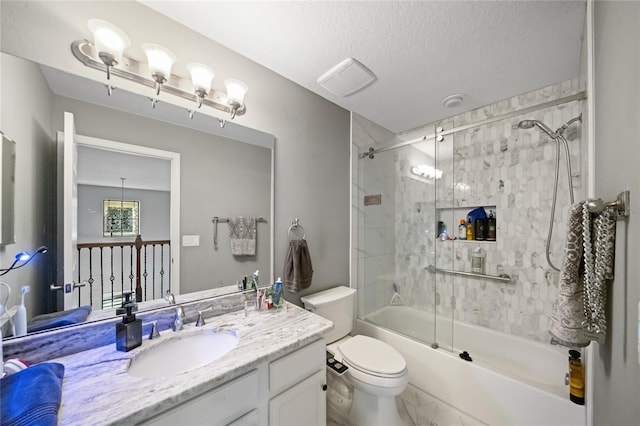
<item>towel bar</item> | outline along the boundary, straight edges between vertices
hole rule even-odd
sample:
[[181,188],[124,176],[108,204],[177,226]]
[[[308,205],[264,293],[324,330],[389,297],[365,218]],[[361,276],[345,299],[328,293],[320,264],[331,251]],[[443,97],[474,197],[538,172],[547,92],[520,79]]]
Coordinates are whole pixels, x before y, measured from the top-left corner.
[[619,193],[615,201],[606,203],[601,199],[593,199],[587,200],[587,207],[591,213],[599,213],[603,211],[607,207],[614,207],[618,215],[626,217],[630,215],[630,211],[629,207],[630,201],[630,190],[626,190],[620,193]]
[[[229,222],[229,218],[223,218],[215,216],[212,218],[212,222],[224,223]],[[267,222],[267,220],[262,217],[257,217],[256,220],[258,222]]]

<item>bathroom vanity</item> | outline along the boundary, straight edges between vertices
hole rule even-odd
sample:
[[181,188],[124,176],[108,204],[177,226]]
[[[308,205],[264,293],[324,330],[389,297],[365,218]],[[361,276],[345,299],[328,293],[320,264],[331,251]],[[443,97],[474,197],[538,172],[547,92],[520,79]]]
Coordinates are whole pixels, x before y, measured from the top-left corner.
[[[160,338],[144,340],[142,346],[128,352],[118,352],[113,344],[50,360],[64,364],[66,369],[62,392],[62,403],[59,414],[59,425],[74,425],[140,424],[149,425],[202,424],[238,425],[324,424],[326,419],[326,388],[325,345],[321,337],[333,327],[331,322],[288,303],[287,309],[265,311],[241,310],[210,318],[204,327],[195,327],[193,323],[187,325],[180,331],[162,330]],[[133,376],[128,370],[133,359],[146,351],[163,351],[169,342],[179,339],[187,341],[192,335],[217,332],[231,333],[238,338],[236,345],[225,354],[208,364],[182,372],[175,372],[173,368],[161,368],[146,374],[145,378]],[[183,363],[180,355],[166,366]]]

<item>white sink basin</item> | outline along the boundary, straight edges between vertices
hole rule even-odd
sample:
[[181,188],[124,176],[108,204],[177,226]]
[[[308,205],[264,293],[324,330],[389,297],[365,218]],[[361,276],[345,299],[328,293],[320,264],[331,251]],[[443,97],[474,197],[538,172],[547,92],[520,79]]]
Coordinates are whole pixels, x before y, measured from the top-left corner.
[[208,331],[200,333],[182,336],[162,342],[153,347],[141,352],[131,359],[127,372],[130,375],[141,378],[157,378],[171,376],[209,364],[232,350],[237,344],[239,339],[233,331],[228,330]]

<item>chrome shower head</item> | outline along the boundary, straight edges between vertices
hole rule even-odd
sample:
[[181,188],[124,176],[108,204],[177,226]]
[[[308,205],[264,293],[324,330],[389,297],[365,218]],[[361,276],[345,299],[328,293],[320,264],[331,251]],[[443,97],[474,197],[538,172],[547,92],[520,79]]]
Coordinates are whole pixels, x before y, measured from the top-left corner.
[[523,120],[518,123],[517,127],[521,129],[530,129],[534,127],[534,125],[533,120]]
[[545,132],[549,136],[554,139],[558,136],[556,133],[543,123],[537,120],[523,120],[518,123],[517,127],[521,129],[530,129],[534,127],[534,126]]

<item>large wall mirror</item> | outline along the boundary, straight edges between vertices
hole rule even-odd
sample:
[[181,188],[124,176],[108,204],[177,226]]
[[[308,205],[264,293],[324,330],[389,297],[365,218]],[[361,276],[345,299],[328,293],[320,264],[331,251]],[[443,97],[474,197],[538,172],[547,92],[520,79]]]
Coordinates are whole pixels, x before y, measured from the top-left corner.
[[[148,98],[117,89],[110,96],[104,84],[2,53],[0,63],[2,112],[0,129],[16,143],[16,193],[26,199],[16,201],[16,243],[0,248],[5,263],[12,253],[29,249],[26,245],[47,245],[51,250],[28,265],[41,271],[30,283],[14,281],[10,272],[3,279],[19,294],[21,285],[29,284],[32,290],[27,297],[29,316],[91,304],[93,314],[113,315],[124,293],[135,289],[135,249],[130,248],[138,235],[155,247],[142,249],[144,293],[142,300],[162,299],[167,290],[181,294],[196,293],[216,289],[216,294],[239,291],[235,282],[259,269],[263,286],[271,281],[273,273],[273,136],[226,121],[224,125],[216,118],[195,112],[192,116],[183,108],[161,102],[153,107]],[[75,225],[72,230],[64,221],[64,151],[65,113],[72,113],[77,144]],[[244,253],[232,252],[234,239],[247,237],[230,233],[228,220],[240,218],[256,218],[255,251]],[[59,262],[63,254],[65,237],[72,237],[77,251],[73,260],[73,283],[65,282],[63,271],[68,265]],[[29,226],[20,223],[20,216],[42,224],[36,232],[24,230]],[[171,215],[171,203],[179,196],[178,214]],[[172,162],[179,161],[179,174],[175,177]],[[65,285],[71,284],[71,298],[65,295]],[[91,246],[91,254],[82,254],[86,246]],[[129,243],[125,248],[114,247],[120,242]],[[6,305],[12,306],[16,294]]]

